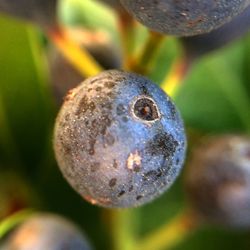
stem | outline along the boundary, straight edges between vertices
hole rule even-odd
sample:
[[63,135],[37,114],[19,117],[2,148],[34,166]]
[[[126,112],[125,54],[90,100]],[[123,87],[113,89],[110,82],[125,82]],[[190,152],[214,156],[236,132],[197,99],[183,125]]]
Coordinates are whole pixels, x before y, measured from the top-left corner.
[[150,30],[148,38],[145,43],[144,46],[141,51],[137,58],[133,61],[131,63],[129,68],[133,71],[144,75],[148,73],[153,62],[153,60],[157,53],[165,37],[161,34],[151,31]]
[[5,235],[16,226],[26,220],[33,212],[34,211],[30,210],[26,209],[18,212],[7,218],[0,223],[0,239],[4,237],[4,235]]
[[129,15],[125,10],[122,10],[118,11],[118,20],[120,35],[122,44],[123,52],[124,63],[123,67],[126,68],[127,68],[130,63],[133,53],[135,42],[135,36],[136,32],[135,31],[135,22],[131,15]]
[[102,70],[101,66],[97,63],[93,57],[89,54],[87,50],[80,46],[72,39],[66,34],[62,28],[58,27],[54,28],[53,28],[47,32],[48,35],[52,41],[61,52],[68,61],[85,77],[88,77],[93,76],[101,72]]
[[162,89],[170,96],[173,97],[177,92],[178,91],[181,84],[181,83],[186,76],[192,66],[193,62],[192,60],[189,60],[189,58],[185,56],[182,56],[182,57],[176,60],[176,62],[174,62],[170,70],[167,74],[161,85]]
[[196,229],[197,229],[200,224],[194,214],[186,211],[184,211],[184,212],[162,227],[152,234],[148,236],[144,239],[137,243],[135,250],[150,250],[155,249],[153,250],[169,249],[183,240]]
[[124,210],[112,210],[111,213],[111,222],[112,230],[111,228],[112,233],[113,247],[114,250],[133,250],[134,244],[134,238],[135,232],[134,234],[135,229],[134,222],[133,218],[132,220],[133,214],[132,210],[126,209]]

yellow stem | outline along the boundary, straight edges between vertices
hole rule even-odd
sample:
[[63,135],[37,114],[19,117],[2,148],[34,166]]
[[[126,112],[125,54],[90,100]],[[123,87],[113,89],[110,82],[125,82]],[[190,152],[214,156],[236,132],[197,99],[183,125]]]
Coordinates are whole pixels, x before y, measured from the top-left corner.
[[69,37],[66,32],[62,29],[58,27],[48,31],[48,36],[60,51],[67,60],[85,77],[88,77],[93,76],[101,72],[102,70],[101,66],[98,64],[88,52],[87,50],[82,47]]
[[135,240],[134,238],[135,234],[135,221],[133,218],[134,211],[130,209],[125,209],[121,210],[112,210],[110,216],[111,214],[110,222],[111,220],[111,228],[113,245],[113,249],[116,250],[131,250],[135,249],[133,248]]
[[194,229],[198,228],[199,224],[196,218],[193,213],[185,212],[184,212],[162,227],[155,232],[139,242],[137,244],[134,250],[152,250],[152,249],[156,250],[169,249],[173,246],[177,244],[186,238],[190,233],[194,231]]
[[127,11],[123,10],[119,10],[121,11],[118,11],[118,22],[120,34],[121,44],[122,42],[123,56],[123,68],[127,68],[127,65],[129,65],[134,51],[136,29],[135,28],[136,24],[134,20],[131,15],[128,14]]
[[29,217],[33,212],[32,210],[26,209],[27,210],[22,210],[18,212],[17,212],[11,216],[10,216],[4,220],[0,222],[0,239],[4,237],[7,233],[17,225],[19,224]]
[[157,53],[165,37],[161,34],[151,31],[150,31],[147,39],[141,51],[137,57],[131,62],[129,68],[133,71],[142,74],[147,74],[150,69],[151,65],[152,67],[153,60]]
[[167,74],[161,85],[161,87],[168,95],[172,97],[175,96],[180,87],[181,83],[186,76],[188,72],[192,65],[192,61],[190,61],[187,57],[183,56],[182,58],[176,60],[176,61],[172,66],[170,70]]

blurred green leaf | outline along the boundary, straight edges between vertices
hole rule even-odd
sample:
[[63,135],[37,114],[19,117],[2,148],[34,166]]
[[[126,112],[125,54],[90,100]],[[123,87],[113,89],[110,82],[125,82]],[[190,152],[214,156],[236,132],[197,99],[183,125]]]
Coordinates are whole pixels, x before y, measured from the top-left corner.
[[46,66],[46,61],[42,50],[41,35],[33,27],[13,20],[0,17],[0,30],[2,35],[0,42],[0,103],[0,162],[16,163],[24,165],[28,168],[35,169],[35,165],[43,159],[47,145],[48,137],[48,133],[51,129],[54,110],[48,83],[48,76]]
[[250,102],[245,89],[242,79],[243,66],[241,62],[244,55],[243,50],[242,41],[225,49],[197,61],[194,67],[184,83],[179,93],[176,98],[176,102],[180,109],[187,126],[213,133],[220,132],[234,132],[249,131],[250,125]]

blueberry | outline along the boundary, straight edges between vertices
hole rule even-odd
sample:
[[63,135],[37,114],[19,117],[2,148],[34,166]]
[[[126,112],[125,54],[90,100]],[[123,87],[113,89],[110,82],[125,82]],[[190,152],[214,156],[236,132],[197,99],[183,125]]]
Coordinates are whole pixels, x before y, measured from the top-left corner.
[[0,12],[20,18],[28,20],[47,28],[55,25],[56,23],[56,10],[57,0],[0,0]]
[[63,174],[75,190],[91,203],[106,207],[126,207],[137,206],[149,202],[161,194],[173,183],[180,171],[184,160],[186,141],[182,120],[177,109],[168,96],[159,88],[149,80],[141,76],[116,70],[104,72],[97,76],[88,79],[68,94],[57,118],[54,135],[54,146],[57,160]]
[[214,50],[218,49],[235,40],[241,37],[250,30],[250,5],[240,14],[228,23],[215,30],[211,31],[210,33],[189,37],[181,38],[181,42],[184,48],[185,52],[189,58],[197,58],[202,56]]
[[4,241],[0,247],[0,249],[5,250],[27,250],[31,249],[40,250],[67,250],[90,250],[91,248],[85,237],[75,225],[71,222],[59,216],[51,214],[37,214],[32,216],[18,226],[14,230],[9,233]]
[[216,1],[212,0],[190,0],[186,1],[166,0],[158,0],[154,1],[150,0],[121,0],[126,9],[140,22],[151,29],[159,32],[177,36],[189,36],[206,33],[230,21],[234,17],[240,13],[250,4],[250,0],[220,0]]
[[206,220],[212,223],[228,227],[239,228],[250,227],[250,138],[248,137],[231,135],[216,137],[207,139],[193,152],[191,161],[187,169],[186,181],[187,193],[194,209]]

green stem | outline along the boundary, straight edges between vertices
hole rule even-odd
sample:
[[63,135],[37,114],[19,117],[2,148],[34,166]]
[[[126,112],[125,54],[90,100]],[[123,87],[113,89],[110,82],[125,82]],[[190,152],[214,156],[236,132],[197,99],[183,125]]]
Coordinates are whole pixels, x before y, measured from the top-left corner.
[[170,70],[165,77],[161,85],[161,87],[169,96],[174,97],[178,91],[180,87],[182,82],[188,73],[191,67],[192,67],[193,61],[184,55],[183,55],[175,61],[172,66]]
[[18,212],[7,218],[0,223],[0,239],[4,237],[4,235],[5,235],[16,226],[26,220],[33,212],[32,210],[26,209],[28,210],[23,210]]
[[157,230],[158,231],[154,232],[137,243],[136,248],[135,246],[134,250],[156,250],[169,249],[175,245],[182,241],[196,229],[198,228],[199,224],[196,218],[193,213],[191,213],[184,211],[183,213],[179,215],[171,221]]
[[144,46],[141,51],[137,58],[132,61],[129,67],[132,71],[142,74],[147,74],[150,69],[151,65],[152,67],[153,60],[157,53],[165,37],[161,34],[150,31],[149,34],[148,38],[145,43]]
[[134,214],[133,214],[132,210],[128,209],[123,209],[125,210],[112,210],[111,213],[111,222],[112,230],[111,228],[112,233],[113,249],[116,250],[133,250],[134,248],[134,244],[135,240],[134,238],[135,232],[135,227],[134,222],[136,221],[132,219]]

